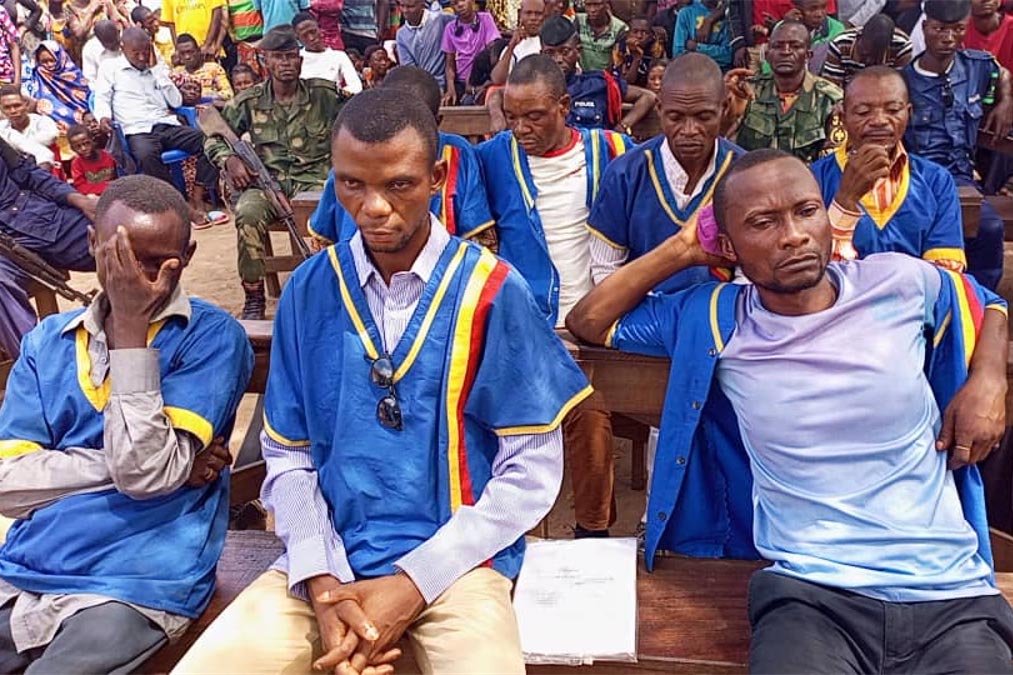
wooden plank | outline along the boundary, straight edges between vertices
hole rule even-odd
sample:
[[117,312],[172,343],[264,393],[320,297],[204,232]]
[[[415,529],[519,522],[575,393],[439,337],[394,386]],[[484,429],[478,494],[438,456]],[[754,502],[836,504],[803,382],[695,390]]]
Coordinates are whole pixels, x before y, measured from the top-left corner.
[[290,201],[291,205],[299,231],[306,237],[310,237],[308,225],[309,220],[315,210],[323,192],[322,190],[315,190],[301,192],[295,195]]
[[1013,242],[1013,197],[998,195],[991,195],[984,198],[996,211],[1004,223],[1004,240],[1007,242]]
[[451,133],[463,136],[468,138],[485,136],[490,133],[491,125],[489,114],[485,106],[445,106],[440,108],[440,130],[446,133]]
[[964,239],[977,236],[980,223],[980,214],[981,204],[984,198],[978,189],[971,185],[961,185],[957,187],[961,210]]
[[[602,662],[590,667],[575,669],[552,666],[530,668],[531,673],[569,673],[592,672],[600,675],[629,672],[710,673],[744,673],[748,655],[749,629],[746,607],[748,580],[753,573],[766,565],[766,561],[720,560],[674,556],[658,559],[653,573],[647,573],[640,563],[637,576],[638,610],[638,664],[611,664]],[[273,533],[247,530],[228,533],[224,552],[218,566],[216,591],[208,608],[178,643],[164,647],[143,667],[145,673],[167,673],[206,628],[240,592],[269,567],[284,549]],[[1013,573],[996,574],[998,586],[1009,600],[1013,596]]]

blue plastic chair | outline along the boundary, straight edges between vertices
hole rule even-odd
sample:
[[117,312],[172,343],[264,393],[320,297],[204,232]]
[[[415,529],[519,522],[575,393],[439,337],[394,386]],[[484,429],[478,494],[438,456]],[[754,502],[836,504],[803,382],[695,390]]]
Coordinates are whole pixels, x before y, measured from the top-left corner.
[[[188,153],[182,150],[173,149],[162,152],[160,159],[168,168],[174,184],[181,193],[186,194],[186,184],[182,169],[182,162],[195,154]],[[189,106],[182,106],[172,111],[182,116],[188,126],[198,128],[196,108]],[[137,163],[137,158],[133,154],[121,126],[114,123],[113,127],[119,137],[126,152],[130,153],[131,158]],[[94,115],[94,91],[89,91],[88,106]]]

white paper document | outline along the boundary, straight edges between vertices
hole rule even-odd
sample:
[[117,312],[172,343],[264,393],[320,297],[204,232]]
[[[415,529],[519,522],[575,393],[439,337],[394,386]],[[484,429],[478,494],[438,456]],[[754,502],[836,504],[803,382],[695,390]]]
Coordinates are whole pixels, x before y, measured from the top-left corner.
[[637,592],[636,588],[637,546],[635,538],[611,538],[607,539],[543,540],[529,542],[515,590],[514,599],[525,662],[531,664],[590,664],[597,660],[636,662]]

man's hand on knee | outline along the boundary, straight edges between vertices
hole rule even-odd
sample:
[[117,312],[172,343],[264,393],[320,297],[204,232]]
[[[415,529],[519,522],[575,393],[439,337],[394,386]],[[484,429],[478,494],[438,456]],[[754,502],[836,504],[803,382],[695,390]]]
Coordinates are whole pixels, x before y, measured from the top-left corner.
[[376,671],[377,675],[387,672],[385,666],[393,662],[401,654],[393,646],[425,607],[425,600],[411,579],[404,572],[393,575],[338,586],[314,597],[314,603],[329,604],[340,609],[345,617],[353,621],[357,620],[354,608],[361,610],[378,632],[376,639],[364,638],[356,648],[349,661],[349,669],[345,669],[339,662],[336,672],[340,675],[369,674],[368,667],[384,668]]
[[307,580],[307,587],[316,618],[325,654],[314,662],[313,669],[322,672],[331,672],[337,675],[390,675],[393,671],[392,663],[400,657],[400,650],[392,650],[371,664],[364,655],[356,659],[357,668],[352,666],[352,659],[357,651],[367,654],[381,634],[355,600],[347,599],[333,603],[319,600],[341,589],[343,585],[334,577],[323,575]]

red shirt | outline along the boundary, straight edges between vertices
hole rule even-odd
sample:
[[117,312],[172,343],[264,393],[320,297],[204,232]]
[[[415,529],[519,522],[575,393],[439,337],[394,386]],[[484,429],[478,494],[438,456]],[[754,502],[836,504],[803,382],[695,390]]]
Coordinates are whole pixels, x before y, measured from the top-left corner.
[[115,160],[107,151],[99,149],[98,158],[94,160],[90,160],[79,155],[74,158],[71,163],[71,183],[78,192],[82,194],[102,195],[108,183],[117,178],[117,166]]
[[[775,20],[780,21],[788,12],[794,8],[794,4],[793,0],[754,0],[753,5],[753,25],[764,25],[764,14],[770,14]],[[827,7],[827,13],[831,15],[836,14],[836,4],[835,0],[829,0]]]
[[973,20],[969,22],[963,43],[966,48],[982,50],[991,53],[1003,67],[1009,70],[1013,70],[1013,15],[1003,15],[999,27],[989,35],[984,35],[976,29]]

